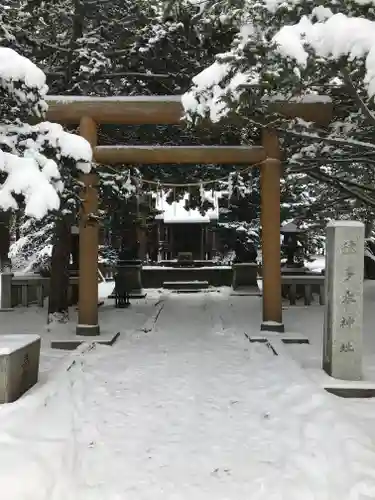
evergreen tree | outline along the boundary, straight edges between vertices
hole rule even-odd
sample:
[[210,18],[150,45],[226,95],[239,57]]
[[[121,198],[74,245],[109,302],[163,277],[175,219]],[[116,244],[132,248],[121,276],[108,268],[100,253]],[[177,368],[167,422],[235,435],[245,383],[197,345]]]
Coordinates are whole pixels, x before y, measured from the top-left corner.
[[[0,254],[3,267],[6,263],[9,246],[9,235],[10,213],[22,207],[26,215],[37,218],[43,218],[48,212],[59,210],[61,194],[77,169],[89,171],[92,154],[88,143],[83,139],[63,131],[60,125],[44,122],[34,125],[28,123],[42,120],[46,107],[45,97],[48,89],[44,73],[29,60],[8,47],[0,47],[0,86],[1,98],[0,149],[1,156],[0,191],[0,206],[3,211],[1,215],[2,237]],[[11,11],[3,6],[0,23],[2,37],[0,44],[9,45],[14,44],[15,38],[9,23],[12,18]]]
[[[323,219],[333,216],[340,207],[340,212],[371,218],[375,201],[372,186],[374,179],[374,107],[373,58],[374,48],[371,34],[374,28],[374,10],[371,2],[356,1],[345,3],[330,2],[274,1],[258,2],[239,0],[218,2],[204,2],[201,15],[208,19],[217,17],[219,12],[237,25],[237,33],[225,52],[218,54],[214,63],[194,78],[192,89],[183,97],[188,117],[193,120],[208,116],[215,122],[235,112],[255,137],[261,127],[272,124],[280,135],[285,154],[286,173],[285,194],[287,201],[293,188],[302,194],[302,200],[294,196],[295,210],[301,216],[316,218],[318,211]],[[272,102],[279,99],[292,100],[303,96],[311,102],[324,100],[333,102],[334,114],[331,124],[326,128],[296,120],[289,120],[273,111]],[[308,199],[307,207],[302,207]]]
[[[186,3],[168,12],[160,2],[130,1],[101,2],[94,0],[36,0],[32,2],[24,2],[14,15],[19,17],[17,36],[18,43],[22,43],[25,51],[42,65],[47,75],[51,93],[96,95],[155,94],[179,94],[187,89],[192,75],[213,61],[216,53],[221,51],[231,40],[235,31],[231,24],[219,19],[210,25],[199,15],[200,7]],[[115,169],[99,166],[100,179],[106,182],[101,188],[101,209],[109,215],[114,207],[128,202],[129,194],[134,196],[135,192],[125,181],[130,178],[134,187],[140,177],[154,181],[150,188],[155,189],[157,181],[180,183],[211,179],[230,174],[236,167],[208,166],[197,165],[187,166],[143,165],[140,173],[133,169]],[[230,126],[208,128],[197,131],[188,130],[182,126],[145,126],[137,127],[101,126],[100,131],[101,144],[131,143],[152,144],[158,143],[177,144],[238,144],[240,139],[238,128]],[[199,187],[192,189],[192,203],[200,204]],[[170,198],[183,196],[183,189],[170,192]],[[143,188],[151,185],[143,183]]]

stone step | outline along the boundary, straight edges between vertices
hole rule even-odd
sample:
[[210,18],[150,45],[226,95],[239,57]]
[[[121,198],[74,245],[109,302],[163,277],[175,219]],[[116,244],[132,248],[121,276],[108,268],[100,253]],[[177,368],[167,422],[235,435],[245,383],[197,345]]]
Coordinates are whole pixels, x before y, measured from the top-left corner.
[[230,295],[233,296],[254,296],[261,297],[262,293],[258,287],[259,286],[241,286],[231,291]]
[[168,282],[168,281],[163,283],[163,288],[166,289],[170,290],[187,291],[199,291],[207,289],[209,287],[209,283],[206,281],[186,281]]

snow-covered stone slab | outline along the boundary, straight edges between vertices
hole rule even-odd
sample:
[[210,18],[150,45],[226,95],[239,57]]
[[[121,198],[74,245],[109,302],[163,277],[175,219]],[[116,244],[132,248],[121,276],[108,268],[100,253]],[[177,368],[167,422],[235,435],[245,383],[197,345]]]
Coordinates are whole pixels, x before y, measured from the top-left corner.
[[266,321],[262,322],[261,327],[261,331],[273,332],[280,333],[284,333],[284,325],[281,323],[275,321],[269,320],[270,321]]
[[95,336],[79,336],[77,335],[65,338],[55,339],[51,341],[51,348],[57,349],[68,350],[73,350],[80,346],[81,344],[86,343],[90,344],[92,343],[96,343],[104,345],[111,346],[115,343],[121,333],[119,332],[115,333],[103,333],[99,335]]
[[129,299],[145,299],[147,295],[147,293],[143,291],[143,289],[141,290],[132,291],[129,295]]
[[265,343],[269,340],[266,337],[262,336],[256,336],[250,335],[245,333],[246,338],[251,342],[261,343]]
[[37,383],[38,379],[41,340],[39,335],[19,334],[12,335],[0,335],[0,403],[9,403],[16,400]]
[[306,336],[302,335],[289,335],[287,336],[283,336],[281,337],[281,341],[285,344],[309,344],[309,340]]
[[278,356],[278,353],[267,337],[259,336],[252,336],[248,334],[245,331],[245,337],[252,343],[260,343],[265,345],[268,349],[272,351],[272,353],[276,356]]
[[360,380],[362,376],[362,340],[363,318],[363,289],[364,267],[364,224],[354,221],[331,221],[327,227],[327,254],[326,277],[326,299],[324,329],[323,356],[323,368],[331,377],[347,380]]
[[262,292],[260,290],[257,286],[246,286],[242,287],[242,286],[231,291],[230,296],[255,296],[260,297],[262,296]]
[[355,382],[350,384],[343,384],[325,385],[324,389],[329,393],[337,396],[343,398],[353,398],[357,399],[362,398],[375,398],[375,383],[357,383]]
[[298,333],[292,333],[286,332],[282,334],[280,334],[276,332],[268,332],[267,337],[269,340],[276,341],[286,344],[309,344],[309,340],[308,337],[302,334]]
[[246,335],[246,336],[250,342],[265,343],[270,341],[270,340],[274,341],[275,340],[280,341],[285,344],[309,344],[309,340],[306,336],[300,335],[282,335],[272,332],[271,332],[266,336],[262,336]]
[[162,283],[165,290],[170,290],[175,293],[197,293],[207,291],[209,288],[209,283],[206,281],[170,281]]
[[199,290],[206,289],[210,286],[209,285],[208,281],[173,281],[175,282],[170,281],[166,281],[162,284],[164,289],[175,290]]

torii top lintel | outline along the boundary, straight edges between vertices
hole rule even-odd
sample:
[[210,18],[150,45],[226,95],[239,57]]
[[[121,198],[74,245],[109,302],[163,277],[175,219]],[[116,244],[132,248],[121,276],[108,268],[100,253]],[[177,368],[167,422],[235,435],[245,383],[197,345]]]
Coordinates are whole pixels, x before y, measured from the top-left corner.
[[[54,122],[77,125],[83,116],[91,117],[97,124],[126,124],[130,125],[151,124],[179,124],[183,115],[183,108],[180,95],[175,96],[127,96],[105,97],[77,96],[48,96],[47,101],[49,108],[47,114],[47,119]],[[314,122],[320,125],[327,125],[332,118],[333,108],[332,102],[324,96],[313,96],[308,99],[302,98],[289,101],[274,101],[270,104],[275,110],[290,118],[298,117],[306,121]]]

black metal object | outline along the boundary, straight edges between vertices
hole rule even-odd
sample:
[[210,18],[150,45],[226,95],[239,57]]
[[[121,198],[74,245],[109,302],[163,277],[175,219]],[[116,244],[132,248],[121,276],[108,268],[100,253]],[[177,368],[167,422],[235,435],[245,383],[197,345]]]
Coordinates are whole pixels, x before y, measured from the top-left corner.
[[[131,259],[119,259],[116,269],[116,273],[114,277],[115,281],[115,308],[127,308],[130,304],[130,297],[133,291],[139,289],[139,271],[141,264],[141,260]],[[119,253],[121,257],[126,257],[130,253],[123,252]]]
[[130,301],[129,297],[130,291],[126,283],[121,275],[117,274],[115,276],[115,307],[118,308],[126,308],[130,306]]

